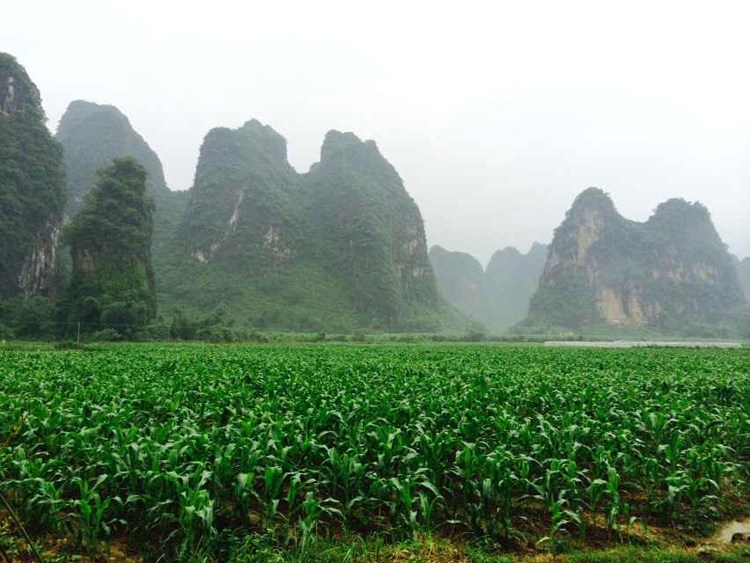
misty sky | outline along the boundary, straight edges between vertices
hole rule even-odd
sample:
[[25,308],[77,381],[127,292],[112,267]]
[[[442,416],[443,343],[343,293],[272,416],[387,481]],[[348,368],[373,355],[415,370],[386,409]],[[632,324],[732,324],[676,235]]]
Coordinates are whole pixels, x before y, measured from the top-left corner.
[[303,172],[317,159],[325,131],[335,128],[373,139],[398,170],[424,215],[429,243],[471,252],[485,264],[494,250],[513,244],[525,252],[534,240],[547,242],[577,193],[592,185],[610,191],[621,214],[644,221],[659,202],[674,196],[706,203],[729,249],[742,256],[750,255],[750,80],[748,71],[750,3],[711,1],[484,2],[356,1],[255,2],[57,1],[16,2],[0,15],[0,50],[14,54],[40,88],[52,129],[72,99],[117,105],[160,157],[171,189],[185,189],[191,186],[200,143],[210,127],[236,127],[253,117],[269,124],[287,138],[291,164]]

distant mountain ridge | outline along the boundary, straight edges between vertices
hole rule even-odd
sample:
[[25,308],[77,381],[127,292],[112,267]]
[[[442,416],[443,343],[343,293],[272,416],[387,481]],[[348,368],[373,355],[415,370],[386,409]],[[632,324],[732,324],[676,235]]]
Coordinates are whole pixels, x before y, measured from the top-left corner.
[[489,329],[499,332],[506,330],[526,316],[530,299],[535,290],[546,260],[547,246],[535,241],[527,254],[523,254],[513,247],[507,247],[494,253],[485,271],[477,260],[471,255],[461,252],[450,252],[437,245],[432,247],[429,254],[441,292],[449,302],[462,312],[479,321]]
[[556,229],[539,287],[532,299],[526,326],[545,325],[577,329],[599,325],[648,327],[671,333],[699,335],[730,321],[732,316],[747,306],[734,263],[712,222],[708,210],[700,204],[673,199],[659,205],[652,216],[644,223],[627,220],[618,213],[609,195],[597,188],[588,188],[577,197],[561,225]]

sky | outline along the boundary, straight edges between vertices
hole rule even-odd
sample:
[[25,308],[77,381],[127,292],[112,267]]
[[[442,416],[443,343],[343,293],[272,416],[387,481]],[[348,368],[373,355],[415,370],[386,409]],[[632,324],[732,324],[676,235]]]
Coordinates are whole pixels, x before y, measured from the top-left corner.
[[118,106],[161,158],[170,189],[181,190],[191,187],[201,140],[213,126],[238,127],[253,117],[271,126],[287,138],[290,162],[303,173],[317,160],[327,130],[351,131],[364,139],[374,139],[385,157],[395,166],[424,216],[428,243],[472,253],[485,264],[495,250],[514,245],[525,253],[533,241],[548,242],[578,192],[594,185],[610,193],[620,213],[631,219],[645,221],[659,202],[676,196],[706,204],[722,237],[736,255],[750,256],[750,73],[748,69],[750,2],[710,1],[470,1],[238,1],[214,0],[210,2],[37,0],[17,3],[0,17],[0,50],[16,55],[38,87],[53,131],[70,100],[81,99]]

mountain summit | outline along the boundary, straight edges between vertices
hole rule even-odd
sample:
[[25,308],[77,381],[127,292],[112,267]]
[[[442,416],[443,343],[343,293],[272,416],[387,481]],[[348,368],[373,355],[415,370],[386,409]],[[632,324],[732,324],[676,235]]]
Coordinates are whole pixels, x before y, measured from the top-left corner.
[[214,128],[205,136],[185,213],[178,232],[183,247],[174,251],[187,257],[191,265],[175,266],[182,271],[180,278],[164,285],[167,294],[196,293],[196,284],[228,284],[230,279],[242,279],[242,288],[226,286],[220,294],[231,307],[246,310],[253,326],[317,327],[330,326],[331,319],[344,319],[349,326],[426,328],[425,319],[440,311],[436,282],[427,255],[426,239],[421,214],[392,165],[383,157],[374,141],[363,141],[351,132],[330,131],[323,142],[320,161],[304,174],[297,173],[287,161],[286,140],[271,127],[253,119],[237,129]]

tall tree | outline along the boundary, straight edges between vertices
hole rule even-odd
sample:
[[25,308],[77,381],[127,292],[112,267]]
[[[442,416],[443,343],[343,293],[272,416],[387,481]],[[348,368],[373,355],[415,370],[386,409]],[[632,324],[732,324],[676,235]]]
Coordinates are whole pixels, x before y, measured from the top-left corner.
[[69,322],[82,322],[91,330],[107,326],[123,334],[147,323],[156,316],[155,283],[151,257],[154,203],[146,194],[147,171],[132,157],[114,159],[111,165],[100,170],[97,187],[85,196],[81,210],[66,230],[65,237],[70,246],[73,265],[72,279],[62,306]]

